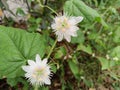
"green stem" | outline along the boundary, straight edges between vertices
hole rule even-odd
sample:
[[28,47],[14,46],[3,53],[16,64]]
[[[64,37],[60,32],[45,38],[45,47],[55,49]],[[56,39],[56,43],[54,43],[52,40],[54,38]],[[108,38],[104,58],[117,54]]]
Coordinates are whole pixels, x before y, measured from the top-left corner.
[[35,85],[35,86],[34,90],[38,90],[38,85]]
[[50,7],[46,5],[43,6],[47,8],[50,10],[57,15],[58,15],[58,13]]
[[40,6],[40,7],[44,8],[45,6],[47,8],[57,15],[59,14],[55,11],[55,10],[50,7],[46,5],[42,5],[40,1],[41,0],[37,0]]
[[53,50],[56,45],[57,41],[57,38],[52,46],[50,51],[47,57],[48,60]]

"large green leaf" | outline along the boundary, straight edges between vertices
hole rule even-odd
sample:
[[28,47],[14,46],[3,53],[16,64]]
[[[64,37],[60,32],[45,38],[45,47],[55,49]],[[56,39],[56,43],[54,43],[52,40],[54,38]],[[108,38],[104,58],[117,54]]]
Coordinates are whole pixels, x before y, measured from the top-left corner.
[[107,27],[107,25],[101,17],[99,13],[95,10],[85,4],[83,1],[79,0],[70,0],[66,1],[66,2],[64,6],[64,11],[68,14],[76,16],[80,16],[80,15],[87,19],[87,20],[91,22],[91,21],[95,21],[95,20],[102,23],[103,26]]
[[29,33],[24,30],[14,28],[10,27],[8,27],[0,26],[0,76],[4,76],[9,78],[13,78],[19,76],[21,76],[23,71],[22,72],[21,66],[26,64],[26,62],[28,59],[32,59],[34,60],[36,54],[39,54],[42,58],[43,56],[45,51],[46,43],[44,39],[40,34],[34,33]]

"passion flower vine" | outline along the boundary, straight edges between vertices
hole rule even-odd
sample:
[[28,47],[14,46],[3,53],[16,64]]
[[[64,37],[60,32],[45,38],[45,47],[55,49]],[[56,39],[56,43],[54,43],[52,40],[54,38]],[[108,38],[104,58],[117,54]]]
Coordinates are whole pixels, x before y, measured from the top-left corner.
[[36,57],[36,61],[30,60],[28,60],[28,64],[30,65],[22,66],[22,69],[26,72],[25,77],[29,80],[31,84],[36,86],[37,84],[37,86],[46,84],[49,85],[51,84],[50,78],[51,74],[50,67],[47,63],[47,59],[46,58],[42,60],[41,59],[39,55],[37,53]]
[[83,20],[83,17],[81,16],[76,17],[74,16],[68,16],[65,14],[61,16],[56,16],[54,19],[54,21],[51,26],[56,35],[58,39],[58,41],[63,41],[61,40],[66,39],[69,43],[71,40],[71,36],[76,37],[77,35],[77,30],[79,30],[79,27],[77,27],[77,24]]

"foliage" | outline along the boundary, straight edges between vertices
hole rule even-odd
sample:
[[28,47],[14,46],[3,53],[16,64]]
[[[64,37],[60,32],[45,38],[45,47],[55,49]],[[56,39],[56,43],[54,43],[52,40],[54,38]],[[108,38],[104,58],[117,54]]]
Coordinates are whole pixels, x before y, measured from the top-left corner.
[[[52,31],[51,25],[56,14],[60,14],[64,12],[71,16],[84,16],[84,21],[77,25],[81,28],[77,32],[78,37],[73,37],[70,43],[66,42],[65,40],[58,42],[53,50],[50,54],[49,63],[51,67],[53,74],[52,79],[51,77],[52,83],[50,86],[45,86],[39,87],[39,90],[55,90],[59,89],[64,90],[86,90],[97,89],[102,90],[108,88],[113,88],[113,90],[119,90],[120,88],[120,47],[120,21],[119,23],[120,17],[120,0],[25,0],[27,4],[29,9],[29,13],[26,21],[22,21],[16,22],[11,18],[2,17],[2,22],[0,28],[0,76],[1,82],[5,80],[11,87],[16,89],[20,88],[23,90],[33,90],[33,86],[31,89],[31,86],[24,77],[24,72],[21,67],[22,66],[27,64],[27,60],[34,60],[36,54],[39,54],[42,58],[47,56],[51,50],[51,49],[54,44],[56,37]],[[6,5],[5,1],[1,0],[0,4],[2,10]],[[21,88],[16,86],[22,84]],[[18,10],[22,13],[22,8]],[[104,86],[107,82],[108,86]]]

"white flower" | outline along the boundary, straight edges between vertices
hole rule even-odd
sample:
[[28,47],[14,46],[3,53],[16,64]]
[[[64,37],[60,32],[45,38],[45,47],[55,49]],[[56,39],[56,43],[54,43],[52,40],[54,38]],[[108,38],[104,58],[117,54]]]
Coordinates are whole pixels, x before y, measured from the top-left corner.
[[22,69],[26,72],[25,77],[29,80],[32,85],[41,85],[45,84],[50,85],[51,83],[50,78],[51,74],[50,67],[47,63],[47,59],[40,60],[42,59],[40,57],[37,53],[36,57],[36,61],[30,60],[28,60],[28,64],[30,64],[26,66],[22,66]]
[[83,17],[81,16],[75,17],[64,15],[62,16],[58,16],[54,18],[54,21],[51,26],[55,33],[58,38],[58,41],[63,41],[61,40],[66,39],[69,43],[71,40],[71,36],[75,37],[76,35],[77,37],[77,30],[79,30],[79,27],[78,29],[77,24],[83,20]]
[[[27,4],[23,1],[25,0],[7,0],[7,2],[6,2],[8,6],[8,9],[11,11],[5,10],[3,11],[5,16],[8,18],[12,17],[11,18],[16,22],[19,22],[20,20],[24,20],[23,21],[28,19],[26,18],[28,13],[28,9]],[[17,15],[17,11],[19,8],[22,9],[25,15],[23,15],[19,13]]]

